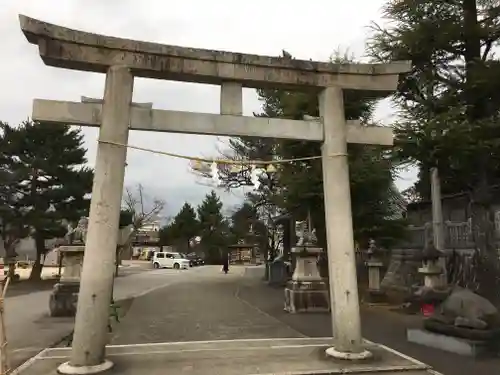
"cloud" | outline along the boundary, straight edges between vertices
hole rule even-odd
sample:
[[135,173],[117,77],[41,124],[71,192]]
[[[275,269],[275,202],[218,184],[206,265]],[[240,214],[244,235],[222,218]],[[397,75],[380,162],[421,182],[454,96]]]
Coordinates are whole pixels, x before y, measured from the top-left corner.
[[[186,0],[173,3],[163,0],[3,0],[0,12],[0,26],[3,54],[0,64],[2,87],[0,94],[0,118],[11,123],[18,123],[30,116],[32,99],[37,98],[78,101],[80,96],[103,97],[104,75],[45,67],[39,56],[36,47],[28,43],[20,31],[18,13],[61,25],[96,33],[176,45],[272,55],[279,55],[284,48],[298,58],[326,60],[339,46],[358,56],[363,56],[368,23],[379,19],[379,10],[384,0],[354,0],[347,2],[334,2],[330,0],[311,0],[305,6],[302,2],[255,0],[250,2],[229,0],[208,1],[202,0]],[[139,182],[166,200],[173,211],[186,200],[196,205],[210,189],[197,184],[185,161],[129,149],[127,161],[126,186]],[[137,79],[134,88],[134,102],[154,102],[154,108],[216,113],[219,109],[219,87],[142,79]],[[157,134],[133,132],[129,139],[129,144],[188,155],[216,155],[217,137],[171,134]],[[89,164],[93,165],[95,161],[97,130],[84,128]],[[255,92],[247,89],[244,94],[244,111],[248,116],[260,108]],[[391,113],[386,102],[377,115],[384,120]],[[225,203],[233,203],[239,200],[232,194],[221,194]]]

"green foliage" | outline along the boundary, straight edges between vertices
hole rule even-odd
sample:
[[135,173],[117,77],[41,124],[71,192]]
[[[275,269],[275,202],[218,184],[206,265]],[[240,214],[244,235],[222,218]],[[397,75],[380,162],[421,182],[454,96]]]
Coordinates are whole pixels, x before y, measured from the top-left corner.
[[6,254],[6,262],[11,263],[16,258],[15,247],[19,240],[27,236],[30,230],[23,218],[24,214],[23,207],[18,204],[21,197],[17,194],[17,187],[22,182],[19,174],[14,172],[11,168],[11,159],[10,154],[6,152],[10,146],[11,133],[15,130],[4,123],[0,123],[0,196],[0,234]]
[[173,222],[170,222],[170,223],[160,228],[159,233],[159,242],[161,246],[167,246],[171,245],[174,238],[173,227]]
[[231,216],[231,226],[232,242],[236,242],[241,239],[245,239],[251,227],[253,230],[253,225],[257,218],[257,213],[255,207],[249,202],[244,202],[241,206],[236,209]]
[[198,220],[200,224],[200,229],[199,234],[201,237],[201,244],[205,252],[207,262],[212,263],[220,263],[227,250],[229,226],[222,213],[222,209],[223,205],[215,191],[211,191],[211,193],[207,194],[202,202],[197,208]]
[[[7,124],[2,124],[1,155],[2,173],[7,179],[1,190],[2,212],[7,220],[11,220],[12,214],[7,213],[12,207],[18,211],[13,223],[20,221],[30,229],[35,240],[37,251],[37,259],[31,277],[39,279],[41,270],[40,259],[45,252],[45,240],[62,236],[67,232],[62,220],[75,221],[88,213],[89,201],[86,195],[91,192],[93,172],[84,165],[87,161],[85,157],[86,150],[83,146],[83,136],[80,131],[66,126],[51,124],[43,124],[26,121],[18,127],[12,127]],[[14,197],[8,195],[15,191]]]
[[374,26],[374,35],[369,47],[371,55],[379,61],[398,59],[413,60],[413,69],[400,83],[396,98],[402,110],[402,119],[396,127],[396,157],[400,163],[415,163],[420,169],[419,180],[415,187],[415,195],[428,200],[430,193],[429,172],[430,167],[438,167],[443,194],[466,192],[469,199],[472,232],[476,249],[481,258],[480,266],[475,268],[475,278],[479,281],[480,291],[485,296],[499,300],[500,268],[493,219],[494,212],[491,186],[500,183],[500,131],[499,122],[500,100],[500,62],[492,52],[500,40],[500,6],[498,1],[476,0],[433,1],[427,0],[406,0],[402,1],[388,1],[385,7],[386,27]]
[[[380,148],[357,145],[348,145],[349,157],[353,216],[356,240],[363,243],[373,236],[386,246],[403,234],[404,221],[393,216],[400,210],[399,204],[401,196],[393,184],[392,164],[386,151]],[[319,242],[323,247],[326,243],[321,160],[314,160],[280,164],[277,177],[277,188],[273,191],[262,191],[264,199],[274,203],[286,211],[293,212],[297,219],[304,219],[310,208],[313,223],[316,228]],[[231,147],[239,157],[251,159],[289,159],[321,155],[321,145],[315,142],[246,138],[231,139]],[[256,116],[269,117],[277,117],[300,120],[306,115],[319,117],[318,98],[315,93],[302,93],[277,90],[259,90],[258,94],[263,104],[263,112]],[[346,119],[360,119],[365,124],[370,122],[376,102],[355,91],[345,91],[344,96]],[[351,62],[352,58],[337,54],[336,62]]]
[[[186,245],[188,251],[190,247],[190,240],[198,234],[200,225],[197,219],[195,210],[187,201],[182,207],[178,214],[174,218],[172,222],[167,227],[163,229],[163,233],[164,239],[171,244],[176,243]],[[162,232],[160,232],[160,240],[162,236]]]
[[441,176],[443,195],[472,190],[482,180],[498,183],[499,168],[498,159],[500,154],[499,141],[498,112],[500,108],[500,93],[499,89],[500,65],[493,53],[493,47],[498,44],[500,36],[500,8],[497,1],[464,1],[406,0],[402,1],[388,1],[384,8],[384,14],[387,22],[384,27],[373,25],[374,34],[369,44],[369,52],[377,61],[412,60],[412,71],[403,77],[395,98],[401,109],[402,120],[396,124],[395,156],[398,162],[415,164],[421,169],[416,191],[423,197],[428,199],[430,194],[428,170],[437,165]]

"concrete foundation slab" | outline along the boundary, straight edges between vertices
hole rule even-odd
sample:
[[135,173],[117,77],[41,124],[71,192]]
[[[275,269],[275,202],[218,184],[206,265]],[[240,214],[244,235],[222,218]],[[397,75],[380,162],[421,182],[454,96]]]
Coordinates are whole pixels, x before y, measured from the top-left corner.
[[[436,374],[428,366],[385,347],[370,343],[367,344],[374,357],[365,361],[341,361],[328,358],[324,351],[331,345],[331,338],[299,338],[293,339],[230,340],[126,345],[107,346],[107,357],[116,364],[108,374],[135,375],[145,374],[152,375],[176,375],[180,374],[201,375],[252,375],[263,374],[270,375],[357,374],[368,373],[422,375],[427,374]],[[51,348],[44,351],[34,358],[28,366],[15,374],[19,375],[55,375],[57,366],[68,360],[70,348]]]
[[491,356],[497,354],[499,349],[487,342],[470,340],[448,336],[441,334],[435,333],[421,329],[407,329],[407,341],[426,346],[465,356],[476,357]]

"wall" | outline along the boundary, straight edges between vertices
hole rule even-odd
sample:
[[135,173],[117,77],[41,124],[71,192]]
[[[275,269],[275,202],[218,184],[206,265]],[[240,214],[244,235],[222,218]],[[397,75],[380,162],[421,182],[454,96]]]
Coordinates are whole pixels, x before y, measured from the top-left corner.
[[[34,261],[36,258],[36,250],[34,238],[28,237],[20,240],[16,247],[16,251],[18,255],[17,260],[27,260]],[[46,240],[46,249],[53,249],[58,239]],[[0,257],[5,257],[5,251],[3,241],[0,236]],[[49,252],[46,257],[48,262],[53,263],[52,259],[54,255],[49,255]]]

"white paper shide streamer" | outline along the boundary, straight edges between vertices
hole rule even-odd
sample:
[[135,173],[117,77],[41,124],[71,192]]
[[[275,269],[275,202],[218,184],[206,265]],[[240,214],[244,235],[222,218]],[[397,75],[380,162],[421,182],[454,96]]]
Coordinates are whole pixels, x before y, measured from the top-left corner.
[[251,170],[251,181],[254,186],[255,189],[259,189],[259,188],[261,184],[260,179],[260,175],[262,174],[262,170],[254,165],[252,165]]
[[220,179],[218,167],[217,163],[214,160],[211,165],[210,167],[211,171],[211,176],[213,181],[216,186],[219,186],[221,182]]

